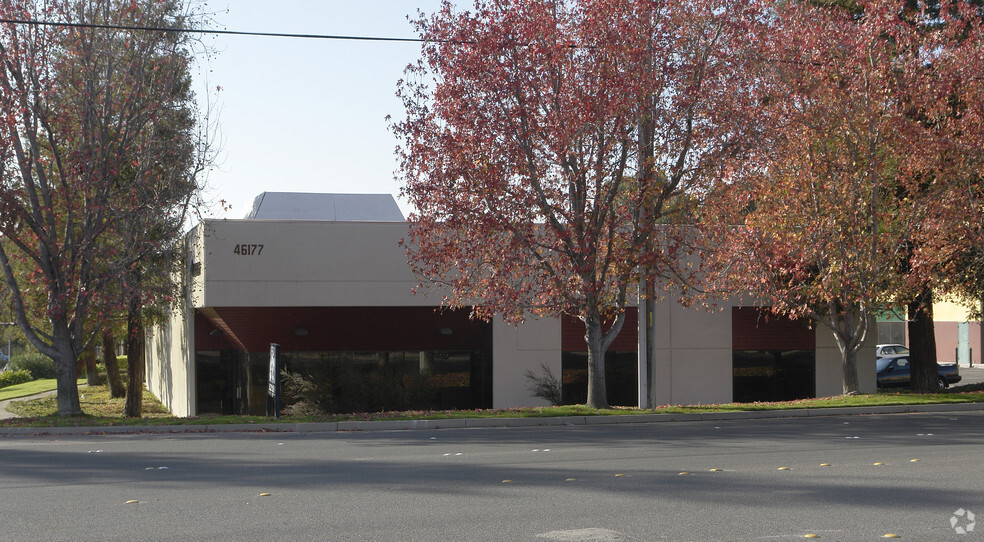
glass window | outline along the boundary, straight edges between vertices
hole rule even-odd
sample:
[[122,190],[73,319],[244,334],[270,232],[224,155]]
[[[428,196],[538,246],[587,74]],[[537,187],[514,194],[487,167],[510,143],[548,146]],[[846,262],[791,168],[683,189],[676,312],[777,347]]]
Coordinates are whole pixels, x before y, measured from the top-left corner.
[[[483,351],[358,351],[356,352],[290,353],[285,356],[286,370],[309,383],[306,400],[316,402],[319,410],[332,413],[402,410],[431,410],[492,408],[492,389],[491,352]],[[296,395],[288,400],[301,400]]]
[[[606,379],[606,388],[609,404],[613,406],[636,406],[638,402],[637,376],[638,372],[637,363],[638,357],[636,351],[607,351],[605,357]],[[564,404],[584,404],[587,400],[587,352],[562,352],[562,395]]]
[[[492,353],[488,351],[357,351],[353,352],[282,352],[283,368],[300,378],[293,389],[287,379],[283,381],[282,398],[284,408],[302,399],[320,411],[327,413],[342,413],[393,410],[435,410],[492,408]],[[197,352],[198,413],[246,414],[264,415],[266,410],[269,352]],[[303,392],[296,386],[302,381],[307,383]]]
[[815,351],[811,350],[768,351],[762,350],[734,350],[733,355],[733,398],[734,402],[782,401],[815,397]]

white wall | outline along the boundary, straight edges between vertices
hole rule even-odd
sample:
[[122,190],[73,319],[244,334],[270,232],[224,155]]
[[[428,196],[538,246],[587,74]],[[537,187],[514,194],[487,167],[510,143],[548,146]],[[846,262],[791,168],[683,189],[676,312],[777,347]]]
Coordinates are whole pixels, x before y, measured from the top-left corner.
[[530,394],[526,387],[525,371],[530,370],[539,375],[541,371],[540,364],[547,364],[554,376],[560,379],[562,374],[561,339],[561,322],[559,318],[550,318],[536,319],[531,318],[518,327],[508,324],[499,319],[493,320],[493,408],[507,408],[515,406],[546,406],[547,402]]
[[[654,316],[655,326],[655,349],[654,372],[655,404],[706,404],[727,403],[732,401],[732,335],[730,310],[711,311],[686,308],[671,300],[664,300],[656,304]],[[640,310],[640,339],[645,325],[645,310]],[[644,388],[645,381],[640,379],[640,388]],[[641,340],[641,347],[645,349],[645,341]]]
[[163,403],[173,415],[184,417],[196,415],[195,404],[195,373],[193,359],[195,349],[193,315],[185,310],[178,309],[172,312],[167,322],[163,325],[155,326],[148,330],[146,340],[146,383],[149,391]]
[[208,221],[198,228],[202,241],[196,261],[204,262],[200,281],[204,282],[204,294],[195,300],[196,307],[264,306],[437,306],[442,296],[428,290],[413,296],[412,289],[418,282],[409,269],[405,252],[398,242],[408,234],[406,223],[242,220]]

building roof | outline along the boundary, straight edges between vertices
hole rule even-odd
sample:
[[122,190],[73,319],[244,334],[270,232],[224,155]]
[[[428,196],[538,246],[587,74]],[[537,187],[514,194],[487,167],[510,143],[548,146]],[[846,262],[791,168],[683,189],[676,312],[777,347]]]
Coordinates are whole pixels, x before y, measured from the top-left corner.
[[254,198],[252,209],[244,218],[266,220],[294,220],[353,221],[404,222],[405,218],[391,194],[352,194],[318,193],[265,192]]

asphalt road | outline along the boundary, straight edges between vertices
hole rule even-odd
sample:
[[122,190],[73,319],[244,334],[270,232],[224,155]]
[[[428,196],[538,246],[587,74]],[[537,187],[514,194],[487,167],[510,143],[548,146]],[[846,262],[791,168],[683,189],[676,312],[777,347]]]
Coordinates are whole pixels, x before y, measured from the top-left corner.
[[63,437],[0,437],[0,540],[166,540],[635,541],[787,541],[813,534],[827,541],[883,540],[890,533],[909,541],[984,540],[984,528],[959,535],[950,522],[967,531],[971,513],[984,513],[984,479],[980,467],[984,446],[984,413],[958,413],[556,427],[305,434],[120,435]]

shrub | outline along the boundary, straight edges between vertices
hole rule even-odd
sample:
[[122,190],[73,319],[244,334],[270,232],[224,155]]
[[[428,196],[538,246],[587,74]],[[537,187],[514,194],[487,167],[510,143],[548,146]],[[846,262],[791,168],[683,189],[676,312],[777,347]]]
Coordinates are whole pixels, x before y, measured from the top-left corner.
[[547,364],[543,363],[541,367],[542,374],[538,375],[531,369],[525,370],[524,377],[528,380],[526,388],[536,397],[542,398],[547,401],[553,406],[558,406],[562,404],[562,386],[559,380],[555,377]]
[[55,366],[52,359],[40,353],[35,352],[18,356],[11,360],[9,366],[9,370],[25,370],[29,371],[33,379],[51,379],[56,377]]
[[427,375],[421,375],[417,369],[408,372],[396,366],[381,366],[374,364],[357,364],[350,353],[341,353],[336,355],[324,355],[319,362],[294,364],[288,361],[286,370],[282,372],[283,413],[294,416],[330,413],[372,412],[410,409],[425,410],[434,408],[436,404],[436,393]]
[[27,370],[8,370],[0,374],[0,388],[28,382],[33,380],[32,374]]
[[283,413],[288,416],[307,416],[324,414],[325,411],[320,404],[326,392],[322,390],[309,378],[299,373],[291,373],[284,370],[280,372],[282,377],[281,388],[286,405],[283,408]]

